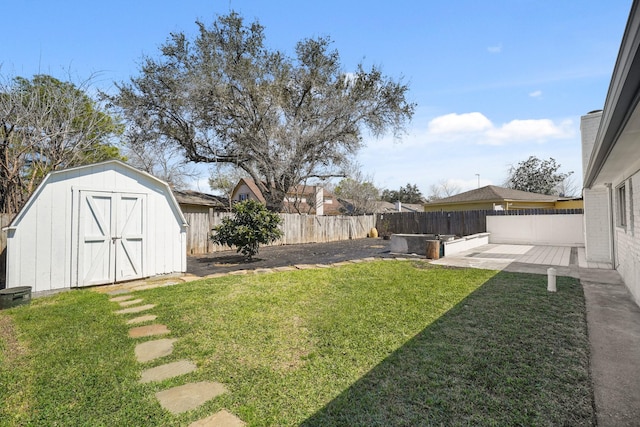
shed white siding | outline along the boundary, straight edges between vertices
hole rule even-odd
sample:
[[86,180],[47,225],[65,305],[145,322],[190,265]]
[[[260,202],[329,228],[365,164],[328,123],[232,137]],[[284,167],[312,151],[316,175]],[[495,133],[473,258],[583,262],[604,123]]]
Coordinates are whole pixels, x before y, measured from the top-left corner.
[[[81,250],[80,238],[89,232],[81,230],[81,210],[84,216],[94,208],[81,207],[88,193],[97,196],[103,195],[104,205],[97,209],[106,212],[116,200],[129,200],[129,208],[122,202],[122,214],[114,210],[114,215],[130,216],[131,206],[138,204],[140,218],[134,227],[138,236],[134,251],[141,260],[137,277],[145,277],[186,271],[186,222],[168,185],[154,177],[118,161],[110,161],[51,173],[45,178],[7,230],[7,287],[31,286],[34,292],[88,285],[82,276],[87,272],[87,260],[80,258],[94,249]],[[114,246],[106,249],[107,254],[116,250],[116,230],[112,237],[107,230],[102,230],[109,239],[114,238]],[[100,231],[100,226],[95,223],[94,229]],[[94,251],[93,256],[98,256],[100,251]]]

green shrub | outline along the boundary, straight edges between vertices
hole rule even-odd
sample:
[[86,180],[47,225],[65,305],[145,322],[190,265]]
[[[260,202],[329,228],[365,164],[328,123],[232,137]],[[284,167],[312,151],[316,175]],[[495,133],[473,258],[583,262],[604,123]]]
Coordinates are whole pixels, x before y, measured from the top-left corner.
[[254,200],[247,200],[233,205],[233,212],[234,216],[229,218],[224,218],[222,224],[214,228],[214,232],[211,238],[214,243],[224,245],[237,247],[237,252],[240,252],[249,260],[258,253],[259,244],[268,244],[282,237],[282,232],[279,227],[282,220],[278,214],[270,211],[262,204]]

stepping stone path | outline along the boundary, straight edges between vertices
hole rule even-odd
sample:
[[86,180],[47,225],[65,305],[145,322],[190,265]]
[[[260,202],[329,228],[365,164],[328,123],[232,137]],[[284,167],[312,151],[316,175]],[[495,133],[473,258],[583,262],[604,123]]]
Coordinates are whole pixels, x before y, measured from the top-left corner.
[[122,307],[126,307],[138,304],[143,301],[141,300],[143,299],[132,299],[134,300],[130,300],[119,302],[119,305]]
[[142,316],[136,317],[131,319],[127,321],[127,324],[134,324],[143,323],[149,321],[155,320],[157,317],[156,315],[144,315]]
[[137,361],[142,363],[170,355],[173,350],[173,343],[178,339],[159,339],[138,344],[135,349],[135,353]]
[[188,427],[242,427],[246,424],[232,414],[225,410],[222,410],[211,416],[195,422],[191,423]]
[[[202,381],[204,382],[190,383],[157,392],[156,397],[163,408],[174,414],[179,414],[196,408],[222,394],[228,391],[222,383]],[[188,360],[179,360],[143,370],[141,374],[140,383],[159,382],[168,379],[185,375],[198,369],[196,364]],[[139,363],[149,362],[173,354],[173,344],[178,340],[174,338],[165,338],[138,343],[135,348],[135,356]],[[112,297],[109,301],[117,303],[123,308],[114,312],[122,315],[145,312],[154,308],[154,304],[139,305],[144,301],[140,298],[134,299],[133,295],[117,290],[109,294],[118,296]],[[210,416],[192,423],[189,427],[241,427],[246,424],[236,416],[224,409]],[[138,338],[169,334],[171,332],[166,326],[158,323],[132,327],[129,331],[129,338]],[[132,325],[154,321],[158,316],[151,314],[145,314],[128,320],[127,324]]]
[[132,338],[148,337],[149,336],[162,335],[170,333],[170,331],[165,325],[157,324],[152,324],[150,325],[142,326],[131,328],[129,331],[129,336]]
[[215,382],[199,382],[197,383],[190,383],[180,386],[175,387],[155,393],[162,407],[175,414],[185,412],[196,408],[202,404],[228,391],[222,384]]
[[129,295],[124,295],[116,297],[111,298],[109,301],[112,302],[120,302],[132,299],[133,297],[133,295],[127,294]]
[[155,305],[153,304],[146,304],[148,305],[137,306],[131,307],[116,311],[115,313],[118,314],[124,314],[137,313],[151,309],[155,307]]
[[198,368],[193,362],[186,360],[180,360],[180,361],[169,363],[145,370],[142,373],[140,382],[145,383],[157,381],[160,381],[189,373],[194,371]]

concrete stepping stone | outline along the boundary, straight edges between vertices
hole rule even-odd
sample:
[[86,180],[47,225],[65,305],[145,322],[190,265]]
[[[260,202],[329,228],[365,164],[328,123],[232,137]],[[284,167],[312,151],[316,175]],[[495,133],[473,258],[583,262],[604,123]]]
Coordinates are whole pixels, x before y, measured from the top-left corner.
[[249,274],[249,271],[247,270],[238,270],[227,273],[230,275],[245,275]]
[[316,267],[319,268],[323,269],[326,268],[331,268],[331,266],[326,264],[315,264]]
[[142,316],[136,317],[129,320],[126,323],[130,325],[132,324],[136,324],[154,320],[158,317],[155,315],[144,315]]
[[214,273],[212,274],[211,274],[204,276],[205,279],[216,278],[227,276],[227,273]]
[[170,333],[166,325],[158,324],[153,324],[131,328],[129,331],[129,337],[133,338],[137,338],[150,336],[161,335]]
[[183,283],[182,281],[171,281],[167,282],[158,282],[139,285],[132,288],[133,291],[138,291],[158,288],[171,286]]
[[293,266],[299,270],[306,270],[318,268],[314,265],[306,264],[297,264]]
[[336,262],[331,264],[332,266],[337,267],[342,266],[346,266],[350,264],[350,262],[348,261],[343,261],[339,262]]
[[159,339],[138,344],[135,348],[135,355],[138,362],[146,362],[170,355],[173,351],[173,344],[178,339]]
[[146,304],[146,305],[130,307],[115,311],[116,314],[124,314],[137,313],[151,309],[155,307],[155,305],[153,304]]
[[128,294],[130,291],[127,289],[118,289],[114,290],[106,292],[107,295],[117,295]]
[[138,304],[142,302],[144,300],[142,299],[133,299],[135,300],[130,300],[118,302],[121,307],[126,307]]
[[109,299],[110,302],[121,302],[127,300],[131,300],[129,299],[134,298],[134,295],[128,294],[127,295],[117,296],[119,297],[114,297]]
[[216,382],[199,382],[197,383],[190,383],[180,386],[175,387],[162,391],[156,393],[156,397],[163,408],[174,414],[185,412],[196,408],[206,402],[228,391],[224,385]]
[[296,268],[292,266],[284,266],[282,267],[275,267],[274,270],[278,272],[281,272],[292,271],[296,270]]
[[224,409],[215,414],[203,419],[191,423],[188,427],[242,427],[247,424],[241,420],[237,417],[231,413]]
[[142,371],[140,383],[146,383],[160,381],[189,373],[194,371],[198,368],[194,363],[188,360],[182,360],[162,365]]

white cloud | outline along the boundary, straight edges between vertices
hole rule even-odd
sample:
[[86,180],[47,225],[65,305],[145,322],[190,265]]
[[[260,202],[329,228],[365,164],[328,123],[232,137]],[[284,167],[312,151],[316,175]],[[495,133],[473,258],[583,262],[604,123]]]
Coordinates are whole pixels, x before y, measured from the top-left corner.
[[428,132],[433,135],[454,134],[481,132],[492,128],[492,123],[482,114],[478,112],[469,113],[459,114],[453,113],[437,117],[431,120],[428,125]]
[[541,90],[537,90],[528,94],[530,95],[528,96],[535,98],[537,98],[541,97],[542,93],[542,91]]
[[499,128],[495,128],[488,131],[486,135],[487,139],[484,143],[494,145],[501,145],[505,143],[532,142],[545,142],[551,139],[563,139],[573,137],[572,123],[570,120],[555,124],[551,119],[530,119],[528,120],[512,120],[511,122],[504,124]]
[[483,145],[500,145],[524,142],[536,142],[540,143],[555,139],[565,139],[574,136],[573,124],[571,120],[556,123],[549,119],[513,120],[500,126],[494,125],[486,116],[478,112],[459,114],[453,113],[434,118],[428,124],[425,142],[448,141],[462,140],[468,143]]
[[502,49],[502,43],[499,44],[494,46],[490,46],[487,48],[488,52],[492,53],[493,54],[501,53]]

